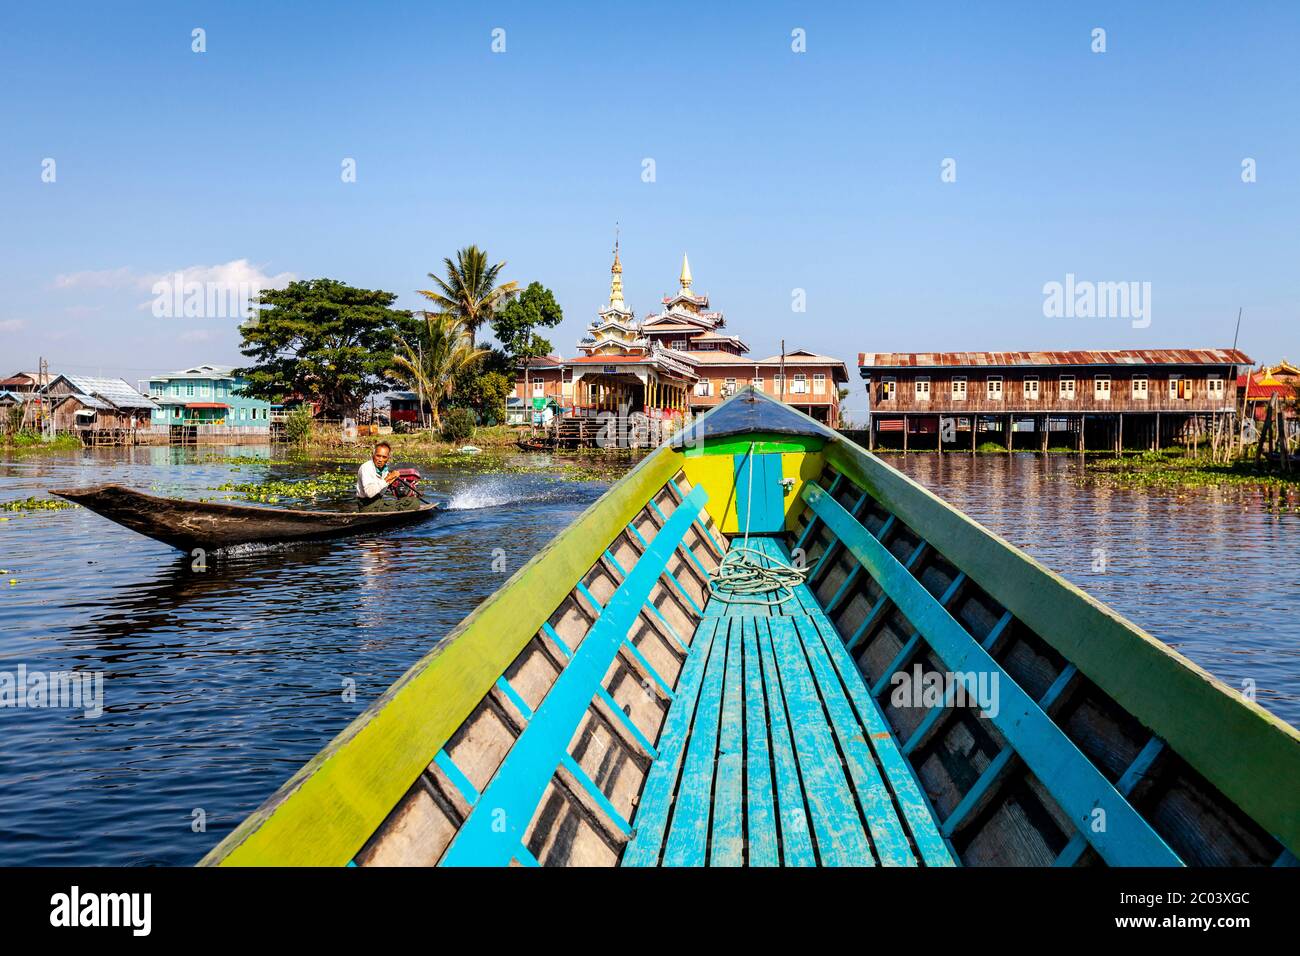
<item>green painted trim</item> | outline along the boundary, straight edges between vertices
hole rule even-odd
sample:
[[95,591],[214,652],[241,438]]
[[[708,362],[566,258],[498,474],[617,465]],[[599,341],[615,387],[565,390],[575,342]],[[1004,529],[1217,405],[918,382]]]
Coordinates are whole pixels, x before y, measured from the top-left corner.
[[1300,732],[1222,682],[900,472],[849,442],[839,442],[827,447],[828,462],[890,510],[1125,708],[1293,853],[1300,847]]
[[703,448],[688,448],[686,452],[687,457],[694,457],[700,455],[727,455],[742,454],[749,451],[751,443],[756,444],[755,453],[761,454],[772,453],[792,453],[818,451],[825,447],[826,441],[818,436],[811,436],[769,433],[755,433],[751,435],[722,437],[704,440]]
[[682,454],[666,446],[646,458],[487,599],[201,861],[201,865],[346,865],[385,819],[410,786],[574,586],[653,495],[680,470]]

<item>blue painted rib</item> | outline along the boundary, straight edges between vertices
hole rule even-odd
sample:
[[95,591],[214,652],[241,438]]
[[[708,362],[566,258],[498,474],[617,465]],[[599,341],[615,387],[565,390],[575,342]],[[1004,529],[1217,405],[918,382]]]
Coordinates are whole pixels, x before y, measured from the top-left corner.
[[689,648],[679,635],[676,630],[666,618],[658,607],[651,602],[647,602],[647,606],[658,620],[662,623],[673,641],[677,644],[678,648],[684,652],[688,652]]
[[512,858],[523,866],[530,868],[535,868],[540,867],[540,863],[527,847],[521,843],[516,849]]
[[525,700],[510,683],[503,674],[496,682],[497,688],[502,691],[519,711],[526,721],[531,719],[533,712]]
[[[855,563],[837,591],[827,603],[824,609],[828,615],[834,614],[835,610],[853,585],[862,570],[862,564]],[[875,534],[882,542],[896,520],[894,515],[890,514]]]
[[[1165,746],[1163,740],[1153,735],[1134,759],[1116,784],[1117,791],[1127,798],[1148,773],[1155,761],[1163,751]],[[1081,831],[1076,831],[1067,845],[1054,862],[1055,867],[1070,867],[1075,865],[1086,849],[1087,843]]]
[[617,717],[625,728],[645,751],[652,760],[656,759],[658,755],[657,750],[631,717],[617,702],[605,687],[601,686],[597,690],[597,695]]
[[[846,643],[848,650],[853,651],[876,623],[879,615],[883,610],[889,599],[887,595],[882,593],[868,614]],[[923,540],[919,542],[905,565],[909,570],[915,565],[928,548],[928,544]],[[887,671],[882,679],[887,680],[893,671]],[[878,696],[880,691],[873,688],[873,694]]]
[[1106,862],[1113,865],[1181,866],[1176,854],[1009,675],[892,554],[836,502],[814,485],[804,486],[805,499],[874,578],[920,632],[947,668],[954,672],[976,671],[996,674],[1001,700],[997,716],[989,718],[1049,791],[1077,828],[1086,828],[1096,807],[1105,810],[1108,827],[1103,833],[1082,832]]
[[[792,550],[797,550],[802,549],[815,526],[818,520],[815,514],[810,514],[809,518],[793,547]],[[839,487],[843,480],[843,474],[836,472],[834,478],[827,492],[833,495],[837,492]]]
[[[712,544],[717,554],[725,554],[725,550],[712,534],[708,527],[706,522],[707,512],[702,512],[697,521],[700,529]],[[669,483],[673,489],[679,502],[685,498],[685,494],[677,483],[675,479],[671,479]]]
[[581,580],[575,585],[575,589],[590,603],[598,617],[604,610],[601,604]]
[[559,648],[567,658],[571,658],[573,654],[572,650],[568,645],[558,634],[549,622],[543,623],[543,630],[547,635]]
[[633,657],[660,687],[669,700],[673,699],[674,694],[670,686],[659,674],[630,639],[625,639],[623,646],[627,648]]
[[[1004,746],[985,769],[981,776],[953,810],[943,824],[943,834],[949,838],[964,825],[966,819],[989,791],[999,784],[1014,764],[1015,752],[1011,746]],[[1039,706],[1049,715],[1070,686],[1077,678],[1079,673],[1074,664],[1067,664],[1039,701]],[[1000,627],[995,627],[984,643],[987,648],[1001,631]],[[1010,617],[1009,613],[1002,616],[1001,627]]]
[[618,561],[609,549],[605,549],[604,556],[608,562],[609,561],[618,572],[621,577],[626,577],[626,571]]
[[1004,747],[988,765],[974,784],[944,821],[941,829],[944,837],[951,837],[963,824],[972,811],[1003,778],[1013,765],[1013,761],[1016,755],[1012,747]]
[[479,792],[443,748],[435,754],[434,762],[445,774],[471,808],[476,805],[480,797]]
[[664,568],[665,564],[708,497],[702,486],[695,488],[673,515],[614,594],[508,754],[485,791],[479,806],[491,806],[493,813],[472,812],[444,855],[444,865],[505,866],[516,850],[540,800],[567,751],[567,743],[596,694],[596,690]]
[[629,823],[575,759],[566,751],[561,758],[561,763],[572,777],[579,783],[605,814],[625,836],[630,836],[632,831]]
[[[843,543],[837,538],[833,537],[831,541],[823,551],[812,571],[807,576],[807,580],[813,587],[818,579],[823,568],[832,555],[837,555]],[[850,513],[856,516],[868,497],[864,490],[856,501]]]

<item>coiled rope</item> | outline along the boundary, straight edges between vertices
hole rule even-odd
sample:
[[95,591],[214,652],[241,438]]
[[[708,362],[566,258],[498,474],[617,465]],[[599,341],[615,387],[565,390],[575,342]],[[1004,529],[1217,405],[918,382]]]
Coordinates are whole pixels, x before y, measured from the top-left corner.
[[[762,551],[748,547],[753,481],[755,443],[751,442],[747,456],[749,463],[748,490],[743,545],[729,549],[717,569],[710,577],[709,588],[711,595],[729,604],[749,604],[772,607],[781,605],[793,599],[795,587],[805,583],[807,571],[793,566]],[[779,595],[773,598],[765,596],[774,592]]]

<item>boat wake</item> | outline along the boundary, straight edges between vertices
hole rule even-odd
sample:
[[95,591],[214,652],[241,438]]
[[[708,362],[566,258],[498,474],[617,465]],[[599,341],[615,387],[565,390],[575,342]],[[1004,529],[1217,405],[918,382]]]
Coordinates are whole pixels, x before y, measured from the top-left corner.
[[578,499],[580,495],[561,486],[553,487],[520,487],[517,482],[497,481],[488,481],[475,484],[455,491],[446,502],[445,509],[451,511],[497,508],[518,503],[559,502]]

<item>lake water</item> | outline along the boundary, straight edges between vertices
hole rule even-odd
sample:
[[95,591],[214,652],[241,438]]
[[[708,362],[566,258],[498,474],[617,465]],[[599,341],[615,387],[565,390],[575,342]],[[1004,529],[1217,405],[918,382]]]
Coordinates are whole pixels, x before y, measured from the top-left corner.
[[[0,526],[0,670],[103,672],[105,712],[97,718],[58,709],[0,708],[0,864],[192,864],[315,753],[468,612],[600,494],[606,480],[555,478],[545,457],[515,457],[531,470],[521,474],[486,460],[464,467],[424,468],[426,487],[449,504],[447,512],[414,529],[329,543],[261,548],[230,554],[195,572],[188,557],[80,509],[15,515]],[[1260,492],[1202,490],[1181,493],[1081,488],[1072,479],[1079,464],[1069,457],[914,455],[890,460],[1234,686],[1251,679],[1264,706],[1300,724],[1300,575],[1295,558],[1300,519]],[[51,487],[112,481],[172,495],[222,498],[222,483],[298,476],[338,465],[228,464],[216,455],[270,455],[245,449],[114,449],[0,460],[0,501],[42,495]],[[505,571],[492,567],[496,548],[504,551]],[[1105,556],[1105,572],[1094,571],[1098,553]]]

